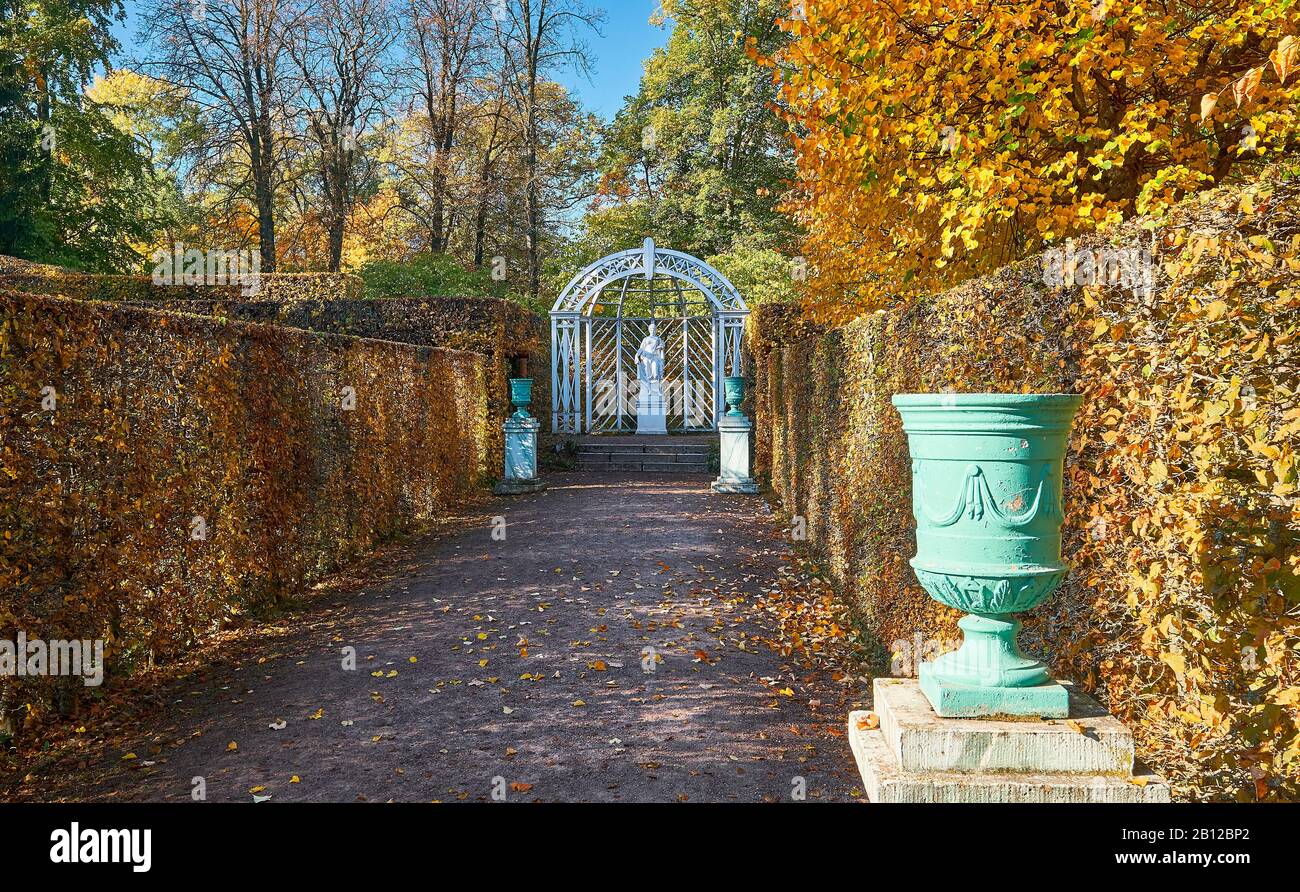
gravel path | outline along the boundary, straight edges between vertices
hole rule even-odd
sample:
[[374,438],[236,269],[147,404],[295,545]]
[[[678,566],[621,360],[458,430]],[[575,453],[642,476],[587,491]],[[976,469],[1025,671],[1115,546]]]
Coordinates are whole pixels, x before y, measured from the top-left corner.
[[[328,595],[267,633],[249,636],[235,654],[164,691],[168,703],[127,730],[125,738],[23,799],[189,800],[200,776],[209,801],[388,801],[791,801],[842,801],[857,798],[858,780],[842,730],[847,690],[823,673],[794,667],[758,639],[772,634],[769,615],[752,608],[753,595],[772,584],[788,552],[763,501],[709,493],[706,478],[555,475],[546,493],[489,503],[457,529],[390,551],[369,569],[374,578],[360,588]],[[344,669],[344,650],[355,647],[356,669]]]

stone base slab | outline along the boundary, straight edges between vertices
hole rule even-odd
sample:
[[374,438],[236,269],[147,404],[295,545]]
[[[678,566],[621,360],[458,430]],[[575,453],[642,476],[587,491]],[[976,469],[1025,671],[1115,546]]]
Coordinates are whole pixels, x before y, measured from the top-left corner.
[[1068,720],[1041,720],[1021,717],[1005,720],[946,718],[938,716],[915,679],[876,678],[873,685],[873,701],[881,732],[901,769],[910,772],[1032,772],[1131,775],[1134,765],[1134,746],[1132,733],[1093,699],[1066,683],[1070,707]]
[[1022,717],[1065,718],[1069,715],[1069,694],[1061,684],[1053,683],[1023,687],[980,687],[946,683],[935,678],[928,663],[920,667],[920,687],[938,714],[945,717],[1018,716]]
[[1159,776],[1134,764],[1132,735],[1094,700],[1068,686],[1071,718],[1058,721],[1033,718],[992,719],[948,718],[937,716],[916,680],[887,678],[874,680],[876,722],[867,711],[855,711],[849,715],[848,736],[869,799],[873,802],[947,803],[1157,803],[1170,801],[1169,787]]
[[711,490],[716,493],[731,494],[758,494],[760,490],[758,484],[753,481],[731,481],[720,478],[711,483]]
[[537,492],[545,489],[547,485],[544,481],[535,478],[530,480],[507,478],[497,483],[493,490],[494,495],[501,496],[519,495]]

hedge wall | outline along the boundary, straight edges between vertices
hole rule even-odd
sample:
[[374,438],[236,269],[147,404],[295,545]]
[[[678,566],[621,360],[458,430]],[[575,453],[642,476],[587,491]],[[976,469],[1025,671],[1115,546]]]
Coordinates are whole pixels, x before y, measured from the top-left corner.
[[408,344],[467,350],[492,356],[496,377],[493,390],[493,417],[501,421],[509,412],[507,379],[511,374],[511,360],[516,357],[529,358],[529,374],[535,378],[533,414],[540,418],[549,417],[549,330],[541,318],[516,302],[494,298],[458,297],[268,301],[262,300],[214,300],[174,301],[164,304],[170,308],[247,321],[271,323],[303,329],[394,341]]
[[[150,276],[109,276],[86,274],[0,255],[0,289],[125,304],[425,346],[474,351],[492,356],[493,380],[490,390],[489,413],[497,429],[511,411],[507,383],[515,357],[526,357],[534,382],[532,414],[543,420],[550,415],[549,330],[545,321],[518,303],[495,298],[457,297],[366,299],[361,279],[349,274],[313,273],[279,273],[260,276],[261,291],[256,296],[244,296],[239,285],[155,285]],[[496,469],[502,464],[502,442],[493,443],[490,466]]]
[[[113,672],[171,659],[242,610],[283,599],[332,568],[468,497],[494,468],[490,458],[500,436],[488,419],[491,361],[478,354],[324,334],[118,305],[0,292],[0,636],[12,639],[17,629],[45,638],[104,637]],[[84,693],[80,682],[3,678],[0,699],[7,718],[21,707],[30,723],[53,705],[68,713]],[[349,386],[355,392],[355,409],[346,408]]]
[[280,302],[302,300],[361,299],[365,288],[358,277],[343,273],[279,273],[259,275],[257,295],[245,295],[240,284],[155,284],[150,276],[84,274],[8,258],[0,258],[0,289],[110,302],[159,303],[174,301],[202,300]]
[[762,306],[752,315],[747,338],[754,369],[755,461],[787,512],[805,517],[810,547],[853,608],[859,632],[896,671],[920,638],[955,644],[958,614],[927,597],[906,562],[915,552],[907,443],[889,397],[898,392],[1075,391],[1085,396],[1068,452],[1065,555],[1075,568],[1052,601],[1028,615],[1023,641],[1058,672],[1095,693],[1136,732],[1143,756],[1171,778],[1180,796],[1293,800],[1300,792],[1300,509],[1296,481],[1300,425],[1300,212],[1298,183],[1275,176],[1245,190],[1216,190],[1190,201],[1158,225],[1141,219],[1077,247],[1090,250],[1150,244],[1153,231],[1161,246],[1151,297],[1113,283],[1048,288],[1041,257],[925,301],[826,330],[787,306]]

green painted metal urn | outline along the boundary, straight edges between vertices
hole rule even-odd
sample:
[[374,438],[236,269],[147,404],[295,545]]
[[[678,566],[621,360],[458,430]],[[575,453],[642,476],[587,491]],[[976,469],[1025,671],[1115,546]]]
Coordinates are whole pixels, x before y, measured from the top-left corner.
[[901,414],[911,453],[917,555],[910,561],[919,582],[934,599],[968,614],[958,622],[963,632],[963,646],[920,666],[920,685],[940,716],[1038,715],[1047,718],[1068,716],[1068,691],[1052,679],[1046,665],[1023,654],[1015,641],[1021,624],[1015,615],[1044,603],[1069,571],[1061,556],[1063,464],[1071,423],[1082,397],[1069,394],[898,394],[892,401]]
[[724,396],[730,410],[725,414],[735,417],[744,415],[740,408],[745,396],[745,378],[741,376],[728,376],[723,378],[724,386]]
[[532,388],[533,382],[531,378],[509,378],[512,405],[516,408],[514,416],[518,418],[531,418],[527,409],[532,400]]

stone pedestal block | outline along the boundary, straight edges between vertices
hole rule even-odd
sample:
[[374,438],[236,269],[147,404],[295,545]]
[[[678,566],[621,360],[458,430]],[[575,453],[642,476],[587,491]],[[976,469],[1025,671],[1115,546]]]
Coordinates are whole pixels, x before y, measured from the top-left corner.
[[759,492],[758,484],[750,477],[750,433],[753,425],[744,415],[722,415],[718,422],[720,441],[720,475],[711,487],[716,493],[755,494]]
[[494,489],[496,495],[511,495],[538,491],[545,488],[545,483],[537,479],[537,434],[541,423],[530,417],[521,417],[517,414],[508,418],[503,426],[505,438],[504,476]]
[[868,797],[874,802],[1169,802],[1169,788],[1161,778],[1135,765],[1132,734],[1094,700],[1065,684],[1069,697],[1069,719],[1053,720],[1029,717],[998,719],[943,718],[936,713],[915,679],[876,679],[872,688],[878,726],[871,729],[867,711],[850,713],[848,733]]

